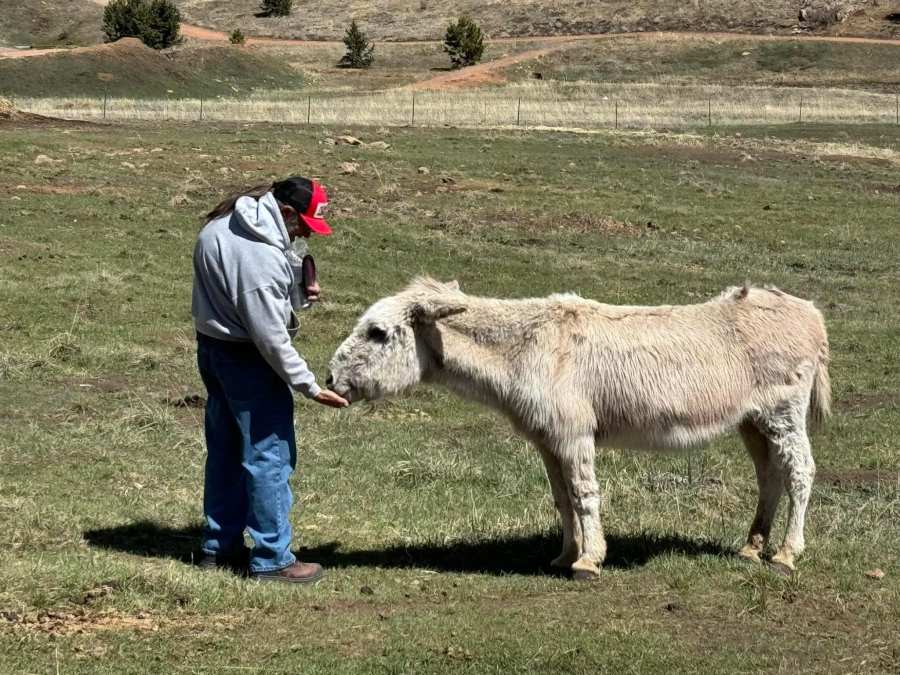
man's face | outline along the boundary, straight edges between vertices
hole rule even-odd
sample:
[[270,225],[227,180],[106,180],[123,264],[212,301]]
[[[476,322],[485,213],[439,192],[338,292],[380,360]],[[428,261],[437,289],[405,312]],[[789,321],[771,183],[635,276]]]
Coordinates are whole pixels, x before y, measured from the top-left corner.
[[307,238],[313,233],[308,225],[300,218],[298,213],[293,207],[286,205],[281,205],[281,211],[289,237],[292,241],[298,237]]

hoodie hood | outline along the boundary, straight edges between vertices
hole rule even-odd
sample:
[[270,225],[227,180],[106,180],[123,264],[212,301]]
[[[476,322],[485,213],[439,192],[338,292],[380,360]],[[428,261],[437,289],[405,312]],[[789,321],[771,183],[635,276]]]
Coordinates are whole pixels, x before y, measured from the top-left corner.
[[234,221],[248,234],[254,238],[269,244],[283,251],[290,249],[291,243],[277,201],[269,191],[258,200],[252,197],[245,196],[238,199],[234,207]]

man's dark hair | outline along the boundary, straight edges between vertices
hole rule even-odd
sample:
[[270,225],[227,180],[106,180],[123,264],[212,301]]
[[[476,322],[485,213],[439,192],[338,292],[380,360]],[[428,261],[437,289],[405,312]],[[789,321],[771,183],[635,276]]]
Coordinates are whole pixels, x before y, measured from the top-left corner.
[[273,184],[261,184],[239,192],[234,193],[227,197],[214,207],[205,217],[207,223],[225,215],[233,211],[236,203],[240,198],[246,196],[258,199],[262,198],[265,194],[273,189]]

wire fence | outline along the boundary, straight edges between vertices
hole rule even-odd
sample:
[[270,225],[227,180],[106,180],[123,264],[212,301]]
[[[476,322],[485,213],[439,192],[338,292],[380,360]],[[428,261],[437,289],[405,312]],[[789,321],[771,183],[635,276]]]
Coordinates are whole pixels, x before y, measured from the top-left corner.
[[243,99],[216,98],[212,99],[131,99],[106,97],[44,98],[19,99],[16,103],[21,110],[50,116],[82,120],[118,120],[271,122],[291,124],[490,127],[637,128],[677,128],[740,125],[772,125],[793,123],[900,124],[900,95],[877,92],[831,89],[819,90],[807,89],[696,87],[669,87],[658,85],[549,87],[542,89],[526,85],[470,92],[418,92],[399,90],[358,95],[257,96]]

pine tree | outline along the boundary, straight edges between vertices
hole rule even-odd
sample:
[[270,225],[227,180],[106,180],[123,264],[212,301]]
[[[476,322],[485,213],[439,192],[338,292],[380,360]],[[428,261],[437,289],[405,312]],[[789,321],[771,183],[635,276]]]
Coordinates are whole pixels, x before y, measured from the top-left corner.
[[264,15],[269,16],[286,16],[290,14],[292,9],[292,0],[262,0],[260,7]]
[[360,30],[354,19],[346,32],[343,41],[347,49],[346,53],[341,59],[338,65],[342,67],[353,68],[366,68],[370,66],[374,60],[374,44],[368,42],[366,34]]
[[147,7],[144,0],[111,0],[105,7],[103,17],[103,28],[107,42],[113,42],[124,37],[133,37],[142,38],[147,21]]
[[484,50],[483,36],[480,28],[468,15],[462,15],[458,21],[449,25],[446,31],[443,48],[449,55],[454,68],[458,68],[472,65],[480,61]]
[[148,46],[158,49],[167,48],[179,41],[180,13],[178,9],[171,0],[150,0],[147,11],[147,20],[143,40]]
[[140,39],[148,46],[157,49],[169,48],[179,40],[180,12],[171,0],[111,0],[104,9],[103,28],[107,41],[112,42],[124,37],[135,37]]

